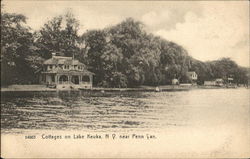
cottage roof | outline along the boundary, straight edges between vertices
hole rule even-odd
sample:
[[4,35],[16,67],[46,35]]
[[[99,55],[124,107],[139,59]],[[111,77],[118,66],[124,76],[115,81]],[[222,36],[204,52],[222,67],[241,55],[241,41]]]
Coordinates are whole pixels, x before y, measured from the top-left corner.
[[187,74],[192,75],[192,74],[196,74],[196,72],[192,71],[188,72],[187,73]]
[[75,59],[74,59],[71,57],[57,56],[53,56],[53,57],[45,61],[44,62],[45,65],[58,65],[62,64],[67,65],[84,65],[84,64]]

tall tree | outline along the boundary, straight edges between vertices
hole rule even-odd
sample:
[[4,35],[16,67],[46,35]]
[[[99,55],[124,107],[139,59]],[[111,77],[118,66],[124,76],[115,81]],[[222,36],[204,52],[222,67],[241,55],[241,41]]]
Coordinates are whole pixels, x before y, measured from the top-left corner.
[[99,84],[104,78],[104,70],[101,56],[103,55],[105,48],[105,47],[107,44],[106,32],[102,30],[91,30],[84,34],[83,34],[81,38],[85,45],[84,51],[82,55],[82,56],[86,57],[81,60],[88,65],[89,70],[95,73],[94,83],[97,84]]
[[40,31],[36,32],[36,38],[37,36],[36,42],[38,49],[39,47],[39,52],[43,58],[47,59],[51,57],[51,53],[54,52],[59,52],[63,54],[61,55],[68,56],[73,56],[73,54],[77,54],[76,55],[80,54],[80,49],[79,45],[80,43],[78,33],[79,27],[79,23],[78,21],[71,12],[68,12],[64,15],[63,15],[55,17],[51,20],[44,24],[44,25]]
[[7,84],[20,83],[29,83],[34,82],[35,76],[34,72],[37,70],[38,66],[42,59],[35,53],[34,41],[33,36],[30,29],[26,24],[26,17],[21,14],[9,13],[3,12],[1,15],[1,81],[3,85]]

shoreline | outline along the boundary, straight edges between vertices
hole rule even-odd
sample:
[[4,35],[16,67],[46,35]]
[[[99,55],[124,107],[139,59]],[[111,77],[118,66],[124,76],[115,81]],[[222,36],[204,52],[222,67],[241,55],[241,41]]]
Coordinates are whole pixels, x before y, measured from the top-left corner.
[[[49,88],[44,85],[10,85],[12,86],[5,87],[1,87],[1,92],[28,92],[37,91],[41,92],[60,91],[108,91],[106,92],[115,91],[121,91],[119,92],[126,91],[137,91],[154,92],[154,91],[158,92],[163,91],[182,91],[196,89],[228,89],[230,88],[224,87],[214,86],[194,85],[183,86],[177,85],[168,85],[158,86],[159,90],[159,91],[156,91],[156,89],[156,87],[152,86],[142,86],[134,88],[110,88],[94,87],[91,89],[61,89]],[[234,89],[240,87],[233,87]]]

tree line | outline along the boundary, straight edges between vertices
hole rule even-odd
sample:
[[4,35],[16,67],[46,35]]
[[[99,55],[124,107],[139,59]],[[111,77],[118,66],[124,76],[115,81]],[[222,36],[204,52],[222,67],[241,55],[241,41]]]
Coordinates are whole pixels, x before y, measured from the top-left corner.
[[94,73],[94,85],[105,87],[135,87],[141,85],[160,85],[171,84],[171,80],[174,78],[178,79],[182,82],[188,82],[187,71],[195,71],[198,75],[198,84],[202,84],[206,80],[212,80],[216,78],[225,78],[232,77],[236,83],[246,84],[249,77],[249,68],[240,67],[235,62],[228,58],[223,58],[215,61],[203,62],[192,58],[183,47],[175,43],[146,32],[144,24],[131,18],[128,18],[117,25],[101,29],[91,30],[87,31],[81,35],[78,34],[80,27],[79,22],[72,13],[68,12],[64,15],[57,16],[45,23],[40,30],[34,31],[26,24],[27,18],[21,14],[1,12],[1,85],[20,84],[30,84],[39,82],[37,78],[40,72],[43,61],[50,58],[52,52],[58,52],[65,56],[73,56],[86,65],[86,69]]

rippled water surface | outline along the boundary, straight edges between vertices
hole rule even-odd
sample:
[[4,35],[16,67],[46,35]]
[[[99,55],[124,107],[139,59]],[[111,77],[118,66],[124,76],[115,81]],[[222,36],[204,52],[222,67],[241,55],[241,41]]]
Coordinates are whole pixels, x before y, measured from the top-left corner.
[[197,90],[170,92],[105,92],[104,94],[100,92],[73,91],[69,92],[2,92],[1,103],[1,126],[3,131],[10,132],[13,130],[39,129],[60,130],[77,130],[100,131],[133,131],[154,130],[172,127],[199,126],[214,126],[222,124],[235,124],[244,123],[244,120],[248,120],[249,106],[249,90],[243,89],[221,89]]

